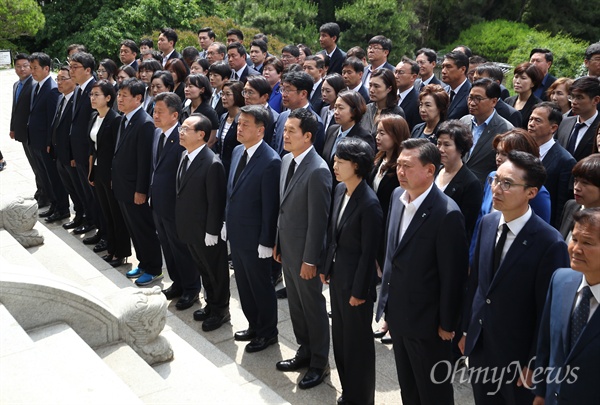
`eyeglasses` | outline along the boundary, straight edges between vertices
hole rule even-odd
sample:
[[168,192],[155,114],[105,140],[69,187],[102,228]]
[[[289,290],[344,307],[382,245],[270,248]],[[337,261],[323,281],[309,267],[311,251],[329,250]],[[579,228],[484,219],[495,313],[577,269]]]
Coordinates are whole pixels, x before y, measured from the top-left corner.
[[469,95],[467,98],[468,102],[472,102],[475,104],[479,104],[481,101],[489,99],[490,98],[486,98],[478,96],[473,96]]
[[256,92],[249,90],[242,90],[242,93],[241,93],[243,97],[251,97],[257,94],[256,93]]
[[190,128],[186,126],[181,126],[178,128],[178,132],[181,134],[185,134]]
[[368,46],[367,49],[367,51],[371,50],[372,51],[377,51],[382,50],[384,49],[380,46]]
[[575,96],[571,95],[567,97],[568,101],[571,102],[575,101],[580,102],[585,100],[585,97],[582,95],[577,95]]
[[499,185],[502,190],[505,191],[509,191],[511,187],[516,186],[524,186],[522,187],[527,188],[531,187],[530,185],[526,184],[519,184],[513,183],[507,180],[500,179],[497,175],[493,177],[488,177],[487,180],[489,185],[493,188],[497,185]]
[[71,77],[65,77],[57,76],[56,80],[57,82],[61,82],[71,80]]
[[296,58],[292,55],[282,54],[281,57],[281,59],[285,60],[289,60],[294,59]]
[[30,68],[30,65],[28,64],[25,64],[21,65],[15,65],[14,68],[16,69],[25,70]]
[[292,92],[298,92],[301,90],[297,90],[280,87],[279,90],[278,88],[279,93],[284,94],[288,94]]
[[70,65],[69,68],[71,70],[76,70],[80,68],[84,68],[83,67],[82,65]]

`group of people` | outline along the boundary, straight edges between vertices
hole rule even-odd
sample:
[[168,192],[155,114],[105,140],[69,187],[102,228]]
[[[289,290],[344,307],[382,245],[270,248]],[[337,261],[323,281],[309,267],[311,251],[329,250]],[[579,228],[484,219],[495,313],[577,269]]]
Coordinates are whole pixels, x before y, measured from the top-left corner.
[[[339,404],[373,404],[375,396],[375,350],[371,320],[385,319],[381,332],[393,345],[403,404],[453,404],[452,377],[468,355],[470,377],[476,403],[600,403],[600,392],[593,382],[600,380],[600,286],[600,80],[600,43],[591,44],[583,60],[590,74],[575,80],[550,76],[553,52],[536,47],[529,60],[514,68],[514,97],[508,97],[502,70],[462,46],[443,56],[441,80],[433,74],[439,56],[429,48],[418,49],[415,60],[405,57],[395,66],[387,62],[393,43],[381,34],[370,39],[366,52],[358,46],[344,53],[337,45],[341,32],[337,23],[325,23],[318,32],[322,50],[314,54],[304,45],[286,45],[278,57],[267,54],[267,36],[258,33],[246,49],[242,31],[229,29],[226,44],[217,42],[212,28],[198,30],[199,50],[191,46],[177,53],[177,33],[168,27],[160,30],[157,53],[151,40],[121,41],[120,68],[109,58],[98,62],[80,45],[69,46],[68,64],[60,67],[55,81],[50,75],[51,59],[45,53],[17,54],[10,136],[21,143],[35,174],[40,215],[48,223],[69,220],[61,226],[78,234],[98,231],[82,240],[113,266],[121,266],[134,249],[140,265],[125,274],[141,287],[162,279],[163,258],[172,284],[162,292],[180,310],[193,307],[203,286],[206,304],[192,314],[207,333],[230,321],[228,247],[247,327],[233,335],[251,354],[278,343],[276,286],[283,274],[293,330],[299,347],[294,357],[275,364],[283,372],[307,368],[298,388],[316,387],[329,373],[330,335],[342,388]],[[330,284],[331,334],[322,284]],[[576,379],[563,378],[577,368]],[[69,197],[76,215],[71,219]]]

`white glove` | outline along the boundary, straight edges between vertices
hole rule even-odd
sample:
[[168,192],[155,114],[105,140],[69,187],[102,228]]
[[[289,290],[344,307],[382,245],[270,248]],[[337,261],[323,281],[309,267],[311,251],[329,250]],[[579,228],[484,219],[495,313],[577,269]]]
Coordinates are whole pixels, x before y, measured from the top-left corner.
[[227,233],[226,224],[224,221],[223,224],[220,234],[220,236],[223,241],[227,241]]
[[205,244],[207,247],[214,246],[216,245],[218,241],[218,237],[217,235],[213,235],[206,233],[205,236]]
[[258,249],[258,257],[261,259],[272,257],[273,252],[273,248],[267,247],[264,246],[259,244]]

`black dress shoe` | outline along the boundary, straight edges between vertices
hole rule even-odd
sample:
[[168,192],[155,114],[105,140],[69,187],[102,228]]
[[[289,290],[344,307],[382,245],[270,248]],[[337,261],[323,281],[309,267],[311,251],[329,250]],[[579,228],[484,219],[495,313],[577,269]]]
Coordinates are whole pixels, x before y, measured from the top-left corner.
[[[98,232],[92,236],[84,238],[82,242],[86,245],[90,245],[99,243],[101,241],[101,237],[99,233]],[[78,228],[76,228],[75,231],[78,229],[82,228],[80,227]],[[84,233],[86,232],[81,232]]]
[[245,350],[246,352],[251,353],[257,352],[261,351],[278,342],[278,336],[276,335],[270,338],[261,337],[257,337],[253,339],[246,345]]
[[65,219],[66,219],[70,217],[70,212],[66,212],[62,213],[55,211],[53,214],[45,218],[45,222],[47,223],[51,223]]
[[[78,227],[73,230],[73,234],[78,235],[86,233],[96,228],[95,227],[95,226],[91,224],[85,224]],[[98,241],[94,242],[92,243],[98,243],[96,242]]]
[[373,337],[376,338],[381,338],[385,336],[387,332],[387,330],[379,329],[378,331],[374,332],[373,333]]
[[193,319],[197,321],[203,321],[207,320],[210,316],[210,307],[206,306],[205,307],[198,310],[194,311],[193,315]]
[[162,292],[165,296],[167,300],[172,300],[172,299],[181,297],[182,293],[182,291],[178,288],[171,285],[170,287],[164,290],[162,290]]
[[283,275],[281,274],[276,275],[278,276],[273,276],[272,275],[271,280],[273,287],[275,287],[280,283],[283,281]]
[[276,363],[276,368],[280,371],[285,371],[283,372],[292,371],[296,371],[302,368],[309,367],[310,363],[310,358],[300,358],[296,356],[296,357],[287,360],[283,360]]
[[338,401],[336,401],[338,405],[345,405],[349,403],[344,399],[343,394],[336,400]]
[[115,258],[107,262],[111,265],[111,266],[115,268],[120,266],[126,263],[127,262],[127,258],[125,257],[121,258],[115,257]]
[[329,365],[324,368],[318,368],[310,367],[298,385],[299,389],[308,389],[319,385],[330,372]]
[[193,306],[194,303],[199,301],[198,293],[194,294],[186,293],[187,294],[183,294],[176,304],[176,308],[179,310],[184,310],[189,308]]
[[221,327],[225,323],[230,321],[231,317],[229,311],[228,311],[223,314],[216,314],[212,315],[202,323],[202,330],[206,332],[212,331],[217,329]]
[[388,335],[381,338],[381,343],[384,344],[393,344],[392,337],[389,335]]
[[105,254],[105,255],[101,257],[104,261],[109,262],[113,260],[114,259],[114,255],[110,253],[109,253]]
[[62,225],[63,228],[68,230],[76,228],[82,225],[83,221],[83,217],[81,216],[75,216],[73,220],[66,223]]
[[249,341],[253,340],[256,336],[256,332],[250,328],[248,329],[237,332],[234,333],[234,340],[239,341]]
[[108,246],[107,240],[101,239],[99,243],[94,246],[93,250],[96,254],[97,253],[107,250]]
[[287,292],[286,287],[285,287],[281,289],[276,291],[276,297],[279,299],[283,299],[287,298]]
[[38,214],[38,217],[43,218],[49,217],[55,213],[55,209],[53,206],[49,206],[51,207],[47,210],[43,212]]

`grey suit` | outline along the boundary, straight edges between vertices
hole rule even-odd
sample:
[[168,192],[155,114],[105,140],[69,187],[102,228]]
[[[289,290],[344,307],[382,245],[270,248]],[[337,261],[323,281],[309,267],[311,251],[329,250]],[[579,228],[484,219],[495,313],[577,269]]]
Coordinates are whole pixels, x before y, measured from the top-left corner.
[[[491,120],[484,130],[472,151],[466,154],[463,159],[468,168],[473,172],[483,186],[489,173],[496,170],[495,155],[495,151],[492,145],[492,141],[496,135],[506,132],[511,129],[514,128],[512,124],[495,112]],[[471,129],[473,116],[469,114],[459,120]]]
[[277,253],[281,254],[283,271],[285,278],[291,319],[295,336],[300,347],[297,353],[298,358],[310,358],[310,367],[323,368],[328,364],[329,340],[329,324],[321,282],[318,276],[309,280],[301,279],[300,272],[302,263],[318,265],[325,246],[331,195],[331,175],[327,165],[312,146],[308,153],[296,168],[287,188],[285,186],[287,174],[293,157],[291,153],[285,155],[282,159],[280,182],[280,208],[277,227]]

